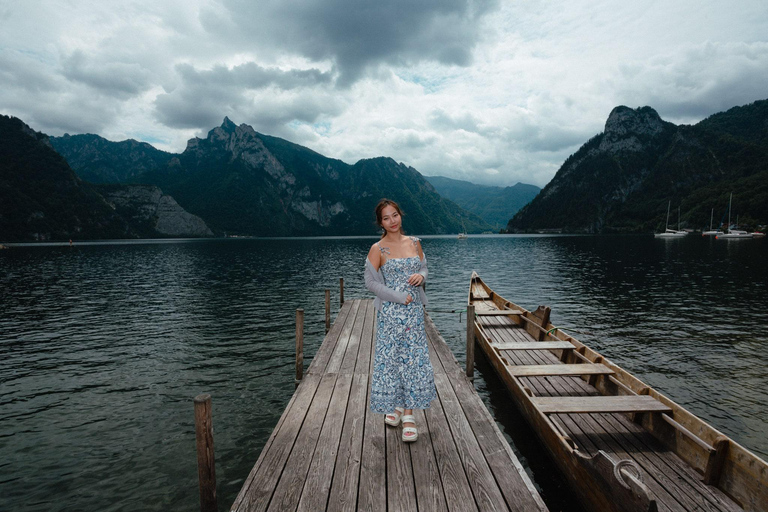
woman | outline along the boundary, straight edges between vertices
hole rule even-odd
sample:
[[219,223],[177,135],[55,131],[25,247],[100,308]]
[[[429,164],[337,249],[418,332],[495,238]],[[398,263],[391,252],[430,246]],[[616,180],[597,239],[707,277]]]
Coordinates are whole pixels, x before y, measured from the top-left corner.
[[427,276],[426,261],[418,238],[405,236],[402,230],[402,211],[394,201],[382,199],[375,208],[377,224],[384,230],[381,240],[371,246],[365,266],[365,282],[368,289],[376,295],[375,306],[378,312],[377,319],[376,347],[374,359],[370,405],[373,412],[386,414],[385,423],[391,426],[403,425],[402,438],[404,442],[417,441],[418,433],[413,414],[413,408],[425,409],[436,396],[433,371],[429,357],[424,321],[424,307],[427,303],[423,285]]

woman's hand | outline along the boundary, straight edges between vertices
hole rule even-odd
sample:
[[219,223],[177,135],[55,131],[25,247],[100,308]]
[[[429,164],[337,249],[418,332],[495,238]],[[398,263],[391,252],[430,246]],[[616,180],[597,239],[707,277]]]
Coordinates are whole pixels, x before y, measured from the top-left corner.
[[423,283],[424,279],[423,275],[416,273],[410,276],[408,280],[408,284],[412,286],[419,286]]
[[405,301],[405,305],[409,305],[412,301],[413,303],[413,297],[409,294],[408,294]]

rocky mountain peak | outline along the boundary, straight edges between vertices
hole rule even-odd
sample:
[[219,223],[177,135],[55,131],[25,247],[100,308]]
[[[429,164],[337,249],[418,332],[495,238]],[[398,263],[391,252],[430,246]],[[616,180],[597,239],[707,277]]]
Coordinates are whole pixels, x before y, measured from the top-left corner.
[[642,149],[643,145],[638,137],[646,139],[651,138],[663,132],[664,128],[664,123],[657,112],[652,108],[647,106],[634,109],[624,106],[619,106],[614,108],[608,117],[605,126],[603,139],[600,145],[600,150],[614,153],[621,150],[638,151]]
[[615,138],[622,137],[628,134],[645,135],[654,135],[663,131],[663,122],[658,113],[652,108],[647,106],[634,109],[629,108],[625,106],[618,106],[613,109],[606,122],[604,132],[606,136],[610,136]]

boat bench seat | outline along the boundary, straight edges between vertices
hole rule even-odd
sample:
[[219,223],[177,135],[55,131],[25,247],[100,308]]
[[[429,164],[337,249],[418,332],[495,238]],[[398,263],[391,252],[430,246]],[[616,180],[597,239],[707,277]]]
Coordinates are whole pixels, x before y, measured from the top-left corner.
[[539,411],[545,414],[562,413],[632,413],[655,412],[671,412],[671,408],[650,396],[644,395],[626,395],[624,396],[599,396],[577,397],[532,397],[531,401],[537,407]]
[[515,377],[561,376],[601,375],[611,375],[615,372],[603,364],[584,364],[557,364],[535,365],[528,365],[508,366],[507,369],[510,374]]
[[513,342],[493,343],[490,345],[498,350],[570,350],[575,349],[575,346],[569,342],[565,341],[542,341],[538,342]]
[[518,316],[524,313],[520,310],[500,310],[484,311],[476,311],[475,314],[477,316],[509,316],[516,315]]

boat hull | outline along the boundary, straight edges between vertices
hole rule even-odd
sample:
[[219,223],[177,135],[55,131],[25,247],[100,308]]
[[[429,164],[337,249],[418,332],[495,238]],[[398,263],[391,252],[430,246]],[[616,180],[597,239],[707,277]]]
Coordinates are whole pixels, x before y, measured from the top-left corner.
[[[473,272],[467,304],[483,309],[473,322],[475,340],[509,391],[512,399],[569,481],[575,493],[588,510],[618,512],[664,509],[697,511],[697,507],[681,508],[679,503],[664,503],[673,493],[654,481],[685,480],[692,486],[685,490],[689,499],[701,500],[702,509],[765,512],[768,508],[768,464],[669,399],[550,323],[548,310],[530,312],[496,294]],[[531,379],[527,380],[519,376],[539,368],[557,368],[558,373],[578,360],[582,364],[607,367],[612,375],[582,375],[581,390],[589,385],[600,398],[638,395],[668,409],[663,413],[648,412],[621,416],[622,421],[617,421],[618,414],[588,414],[592,423],[596,416],[612,423],[605,431],[628,425],[652,437],[664,457],[676,457],[677,463],[686,469],[670,476],[645,474],[647,486],[641,477],[636,482],[626,471],[615,469],[622,464],[615,453],[608,463],[596,456],[595,449],[585,450],[576,442],[587,442],[577,435],[574,439],[562,425],[563,418],[582,418],[577,414],[546,414],[542,408],[541,395]],[[510,357],[522,359],[518,354],[529,346],[543,341],[554,347],[567,341],[574,347],[568,351],[542,350],[553,363],[564,362],[570,365],[518,366]],[[519,341],[523,329],[531,339],[510,353],[513,343],[500,342],[501,321],[489,318],[504,318],[519,331],[513,336]],[[614,477],[597,470],[600,464],[615,468]],[[621,475],[624,482],[617,481],[616,474]],[[549,383],[560,377],[547,377]],[[489,306],[500,311],[489,312]]]

